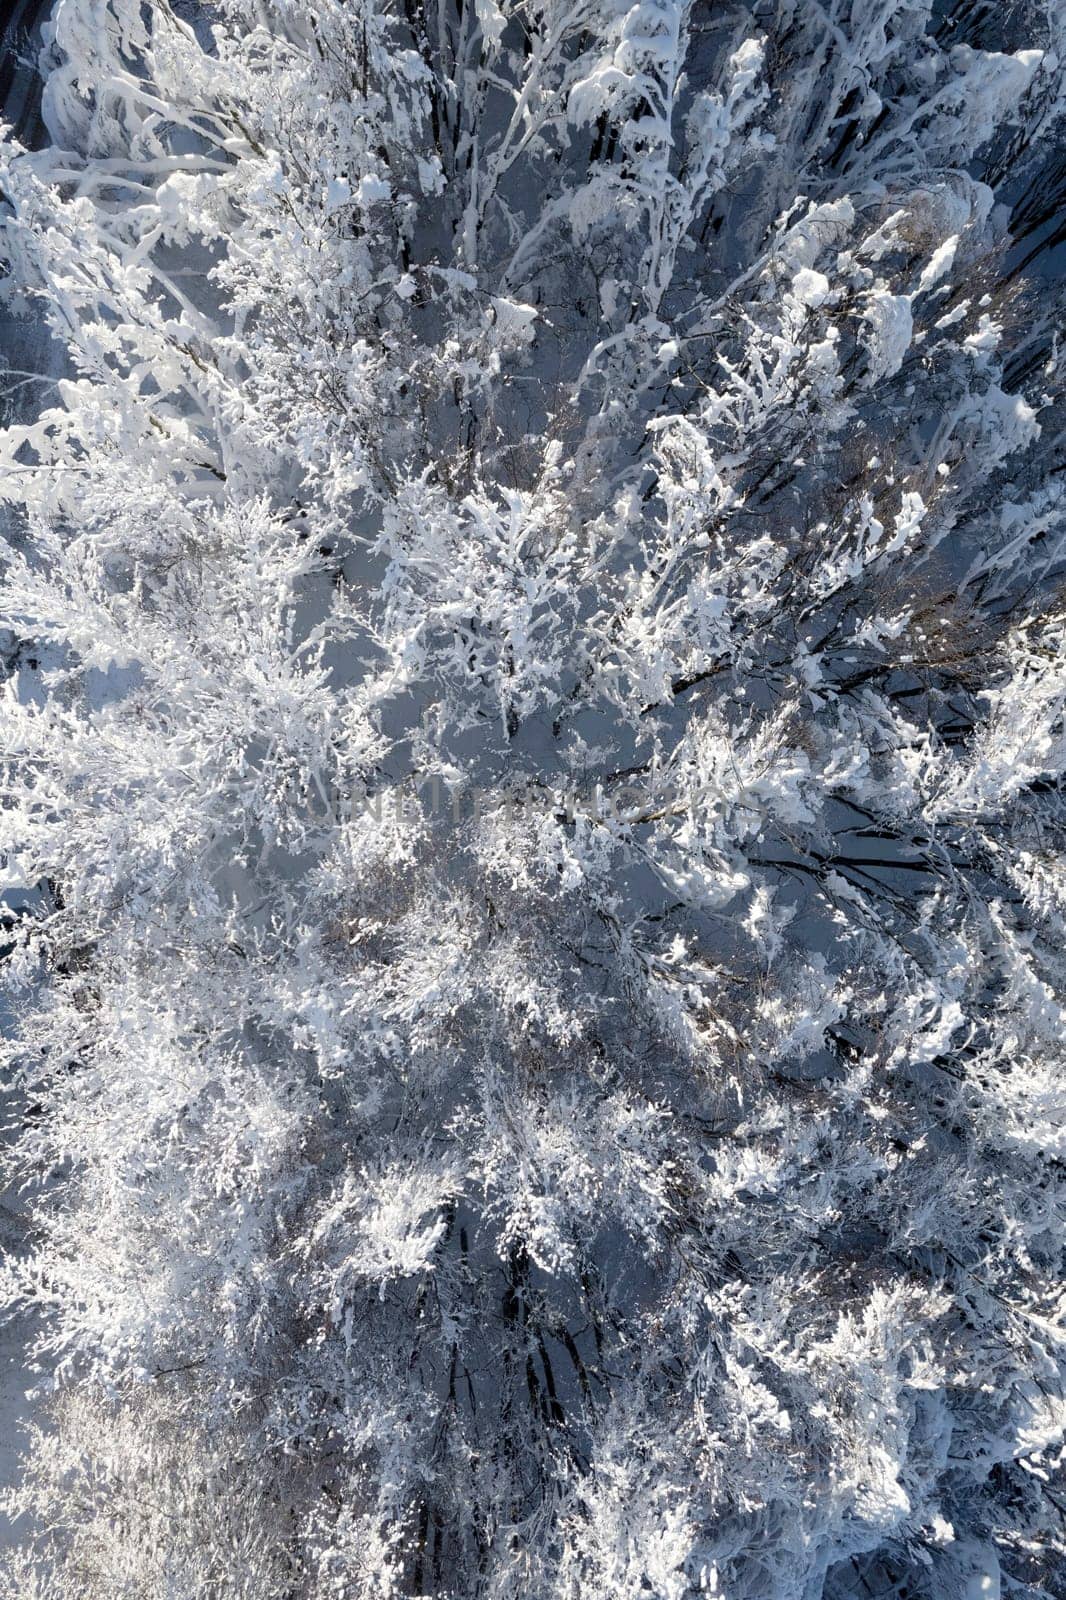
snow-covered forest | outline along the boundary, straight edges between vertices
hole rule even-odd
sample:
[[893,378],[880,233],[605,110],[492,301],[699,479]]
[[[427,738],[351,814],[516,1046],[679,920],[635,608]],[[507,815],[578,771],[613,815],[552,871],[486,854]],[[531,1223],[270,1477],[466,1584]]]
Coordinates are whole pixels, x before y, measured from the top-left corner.
[[0,147],[0,266],[5,312],[53,335],[37,369],[3,372],[0,827],[7,1180],[29,1225],[3,1265],[2,1302],[32,1337],[23,1387],[34,1391],[0,1592],[10,1600],[1054,1600],[1066,1597],[1066,1186],[1066,504],[1061,327],[1066,229],[1066,10],[1054,0],[58,0],[38,36],[43,148]]

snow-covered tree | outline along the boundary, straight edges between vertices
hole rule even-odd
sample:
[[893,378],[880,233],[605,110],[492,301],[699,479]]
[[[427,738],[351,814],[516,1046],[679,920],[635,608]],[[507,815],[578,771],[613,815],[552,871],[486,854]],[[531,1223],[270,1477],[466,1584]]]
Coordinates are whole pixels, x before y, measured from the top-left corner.
[[11,1508],[25,1516],[4,1592],[23,1600],[646,1600],[945,1600],[1066,1593],[1066,1318],[1061,1273],[1066,1189],[1066,515],[1056,249],[1063,231],[1066,16],[1054,0],[723,0],[218,0],[57,0],[42,50],[47,150],[3,149],[4,290],[48,320],[62,359],[0,441],[5,508],[2,859],[12,1037],[5,1057],[23,1125],[10,1164],[35,1204],[32,1242],[5,1267],[8,1304],[34,1311],[43,1417]]

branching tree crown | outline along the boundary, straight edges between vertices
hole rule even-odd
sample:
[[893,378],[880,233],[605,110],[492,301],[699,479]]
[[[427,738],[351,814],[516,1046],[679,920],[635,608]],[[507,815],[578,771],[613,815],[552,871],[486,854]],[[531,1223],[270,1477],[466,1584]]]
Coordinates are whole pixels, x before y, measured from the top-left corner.
[[1056,258],[1066,186],[1061,150],[1066,14],[1051,0],[988,7],[965,0],[224,0],[181,13],[164,0],[58,0],[42,56],[49,149],[2,152],[4,290],[46,317],[62,353],[54,377],[0,436],[0,493],[7,503],[2,864],[10,947],[4,969],[23,1127],[12,1162],[36,1199],[33,1248],[5,1269],[9,1302],[33,1307],[49,1408],[13,1502],[30,1531],[5,1592],[54,1600],[850,1600],[1066,1593],[1057,1469],[1066,1433],[1062,1284],[1066,963],[1066,530]]

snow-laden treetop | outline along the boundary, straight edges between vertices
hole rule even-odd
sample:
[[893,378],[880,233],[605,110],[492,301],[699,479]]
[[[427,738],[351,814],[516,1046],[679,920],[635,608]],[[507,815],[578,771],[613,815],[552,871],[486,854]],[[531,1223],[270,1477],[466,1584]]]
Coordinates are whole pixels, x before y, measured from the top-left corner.
[[1055,0],[714,0],[234,0],[177,11],[163,0],[58,0],[42,52],[49,150],[2,152],[5,288],[45,315],[63,353],[0,438],[0,494],[7,503],[2,808],[11,1076],[23,1127],[12,1165],[37,1198],[33,1249],[6,1269],[10,1303],[33,1306],[48,1411],[15,1502],[29,1531],[3,1591],[18,1600],[835,1600],[1064,1595],[1058,1462],[1066,1430],[1061,1262],[1066,1148],[1066,608],[1059,290],[1066,15]]

